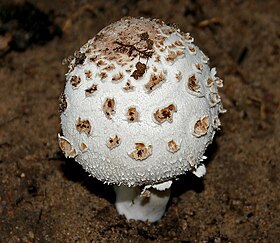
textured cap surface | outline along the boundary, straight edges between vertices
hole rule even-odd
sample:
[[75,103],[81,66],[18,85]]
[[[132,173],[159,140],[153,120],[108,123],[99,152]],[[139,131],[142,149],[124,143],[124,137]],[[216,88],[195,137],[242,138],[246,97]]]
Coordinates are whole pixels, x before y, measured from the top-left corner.
[[192,37],[158,20],[125,18],[106,27],[102,30],[76,53],[69,66],[69,71],[66,75],[67,80],[65,90],[60,99],[61,121],[63,135],[59,136],[59,144],[66,156],[73,157],[94,177],[107,183],[130,186],[163,182],[179,175],[188,170],[196,171],[200,164],[207,145],[212,141],[215,131],[220,124],[218,114],[223,111],[217,88],[222,86],[222,80],[215,77],[216,71],[208,66],[208,59],[198,47],[194,45]]

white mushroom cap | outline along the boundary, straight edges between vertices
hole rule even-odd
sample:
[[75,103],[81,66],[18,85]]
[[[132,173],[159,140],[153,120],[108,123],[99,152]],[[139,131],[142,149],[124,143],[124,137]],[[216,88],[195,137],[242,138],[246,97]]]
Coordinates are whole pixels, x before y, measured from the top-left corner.
[[83,46],[69,65],[69,71],[66,75],[67,80],[64,93],[61,97],[61,123],[63,136],[59,136],[59,144],[66,156],[73,157],[94,177],[109,184],[113,184],[131,186],[153,184],[167,181],[189,170],[196,172],[197,167],[201,169],[201,161],[206,148],[211,142],[215,132],[220,124],[218,114],[223,111],[217,88],[223,85],[221,79],[215,77],[216,72],[214,68],[210,69],[207,63],[208,59],[197,46],[193,45],[193,38],[188,34],[183,33],[179,30],[169,26],[160,21],[141,18],[124,18],[119,21],[108,26],[99,32],[96,36]]

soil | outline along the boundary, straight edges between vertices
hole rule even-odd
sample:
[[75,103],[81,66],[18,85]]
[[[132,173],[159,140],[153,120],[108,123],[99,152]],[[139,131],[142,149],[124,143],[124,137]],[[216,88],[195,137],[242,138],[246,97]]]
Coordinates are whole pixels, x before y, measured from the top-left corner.
[[[254,1],[162,0],[151,1],[145,0],[93,1],[58,0],[54,1],[30,0],[31,10],[10,15],[8,20],[0,22],[0,158],[0,242],[6,243],[21,242],[203,242],[276,242],[280,237],[279,175],[280,113],[279,56],[280,40],[280,5],[278,0]],[[64,87],[66,67],[61,60],[71,55],[105,26],[127,15],[159,18],[169,23],[176,23],[182,31],[191,33],[196,43],[210,58],[210,64],[217,68],[219,76],[224,79],[224,88],[220,89],[224,106],[228,111],[221,117],[222,127],[207,151],[207,174],[201,180],[188,173],[174,183],[172,197],[164,217],[157,223],[130,221],[119,215],[114,206],[114,196],[112,188],[88,176],[74,160],[64,158],[57,145],[57,135],[60,131],[60,121],[58,109],[58,98]],[[43,23],[37,27],[27,28],[20,24],[32,16],[29,24]],[[0,10],[3,5],[12,1],[1,0]],[[15,5],[22,7],[22,1],[16,0]],[[23,14],[23,18],[15,19],[17,14]],[[34,38],[40,31],[45,33]],[[42,18],[46,22],[41,22],[36,18]],[[33,15],[34,11],[41,13]]]

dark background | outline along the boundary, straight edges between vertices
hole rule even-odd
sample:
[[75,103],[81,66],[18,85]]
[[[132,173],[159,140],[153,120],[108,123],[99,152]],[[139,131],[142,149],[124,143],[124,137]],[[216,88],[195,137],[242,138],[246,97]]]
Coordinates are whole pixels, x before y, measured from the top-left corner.
[[[190,241],[223,242],[249,242],[275,242],[280,236],[279,174],[280,114],[279,99],[280,95],[279,74],[280,5],[278,0],[252,1],[162,0],[91,1],[59,0],[54,1],[34,0],[27,4],[22,1],[1,1],[0,6],[0,242],[186,242]],[[64,87],[67,66],[61,64],[64,58],[70,56],[102,28],[126,15],[160,18],[167,23],[175,23],[183,31],[191,33],[196,43],[210,58],[210,65],[217,67],[218,76],[224,79],[224,87],[220,90],[224,107],[229,111],[221,117],[222,128],[208,150],[207,173],[203,179],[198,179],[188,173],[173,185],[173,196],[163,220],[153,224],[133,221],[127,222],[123,216],[118,215],[113,204],[114,200],[113,189],[88,176],[74,160],[65,160],[57,145],[57,134],[60,130],[58,98]]]

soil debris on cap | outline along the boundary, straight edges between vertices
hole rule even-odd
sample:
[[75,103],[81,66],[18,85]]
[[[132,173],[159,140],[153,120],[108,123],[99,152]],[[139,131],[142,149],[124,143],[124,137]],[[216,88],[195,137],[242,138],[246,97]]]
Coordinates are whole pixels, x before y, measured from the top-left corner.
[[135,79],[138,80],[138,78],[142,77],[144,74],[146,70],[146,65],[144,63],[138,62],[136,64],[136,69],[132,74],[131,76]]

